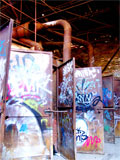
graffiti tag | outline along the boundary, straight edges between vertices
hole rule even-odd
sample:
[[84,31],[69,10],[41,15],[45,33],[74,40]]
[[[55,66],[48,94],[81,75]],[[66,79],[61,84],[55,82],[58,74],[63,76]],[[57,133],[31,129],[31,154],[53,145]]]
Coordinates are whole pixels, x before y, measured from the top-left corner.
[[99,73],[99,70],[94,68],[86,68],[82,70],[76,70],[75,76],[76,78],[79,77],[83,78],[86,77],[94,78],[98,75],[96,74]]
[[100,142],[101,144],[101,139],[96,136],[92,137],[91,135],[90,137],[88,137],[86,141],[83,145],[85,148],[85,146],[89,147],[89,145],[95,145],[96,149],[97,147],[97,146]]
[[85,131],[83,131],[79,128],[77,128],[76,131],[76,141],[81,142],[85,141],[88,137],[85,133]]

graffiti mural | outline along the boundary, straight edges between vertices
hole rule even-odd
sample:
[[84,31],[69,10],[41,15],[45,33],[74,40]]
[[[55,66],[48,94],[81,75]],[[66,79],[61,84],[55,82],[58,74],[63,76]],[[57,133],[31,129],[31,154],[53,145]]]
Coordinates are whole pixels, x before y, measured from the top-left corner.
[[42,157],[50,159],[53,153],[52,148],[53,144],[52,139],[52,115],[46,114],[45,109],[52,109],[52,57],[51,53],[46,52],[28,51],[21,51],[13,50],[11,54],[10,60],[10,64],[8,81],[7,104],[6,110],[5,131],[5,137],[3,157],[10,158],[20,158],[25,157],[23,158],[31,157],[42,158]]
[[103,111],[98,111],[98,109],[102,109],[102,92],[101,87],[102,89],[102,84],[101,69],[98,67],[92,67],[88,68],[83,68],[76,69],[75,75],[75,79],[76,89],[75,93],[76,113],[76,139],[77,151],[80,152],[90,153],[93,152],[98,153],[102,153],[103,151],[104,138],[103,125]]
[[68,159],[75,159],[75,135],[75,114],[74,95],[74,72],[75,64],[74,59],[67,62],[60,66],[59,67],[57,71],[58,78],[57,81],[57,86],[58,91],[57,104],[58,111],[64,110],[63,111],[63,112],[58,114],[58,151],[62,154]]

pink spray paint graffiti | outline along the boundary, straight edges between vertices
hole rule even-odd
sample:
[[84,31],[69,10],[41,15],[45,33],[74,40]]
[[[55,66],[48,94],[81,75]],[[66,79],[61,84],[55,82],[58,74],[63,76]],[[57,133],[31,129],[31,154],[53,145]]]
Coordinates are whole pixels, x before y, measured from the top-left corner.
[[88,137],[88,138],[84,144],[82,145],[85,146],[89,147],[91,145],[95,145],[96,149],[99,142],[100,143],[101,143],[101,139],[96,136],[93,137],[92,136]]

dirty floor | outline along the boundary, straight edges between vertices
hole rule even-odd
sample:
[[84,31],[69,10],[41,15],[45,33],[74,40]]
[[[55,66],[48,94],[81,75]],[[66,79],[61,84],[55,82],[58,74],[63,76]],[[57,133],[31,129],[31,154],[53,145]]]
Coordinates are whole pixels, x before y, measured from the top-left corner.
[[[120,160],[120,138],[116,138],[115,144],[111,144],[107,143],[104,144],[104,153],[103,155],[99,154],[87,154],[77,153],[76,158],[76,160]],[[67,160],[61,156],[59,154],[54,156],[54,160]]]

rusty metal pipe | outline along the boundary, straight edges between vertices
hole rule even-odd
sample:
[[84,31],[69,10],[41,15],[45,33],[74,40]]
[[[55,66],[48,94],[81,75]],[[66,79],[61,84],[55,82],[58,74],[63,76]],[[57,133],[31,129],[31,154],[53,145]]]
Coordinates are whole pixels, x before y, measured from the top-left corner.
[[[47,28],[53,26],[59,25],[63,26],[64,30],[64,35],[63,33],[64,38],[63,53],[63,62],[64,62],[70,59],[71,57],[71,27],[69,23],[65,20],[60,19],[60,20],[53,21],[45,23],[37,23],[36,26],[36,30],[39,30],[43,28]],[[30,35],[30,33],[29,29],[34,30],[35,30],[35,23],[28,22],[24,24],[13,29],[13,35],[12,33],[13,38],[20,38],[25,37]]]
[[63,45],[63,42],[42,42],[42,44],[47,46],[52,45],[59,46]]
[[81,44],[86,46],[88,50],[89,66],[89,67],[93,67],[94,65],[93,66],[94,62],[94,58],[93,51],[93,47],[91,43],[82,39],[76,38],[77,37],[72,37],[72,40],[80,43]]
[[[26,22],[26,23],[21,25],[14,28],[13,27],[12,37],[16,39],[22,38],[25,37],[23,38],[30,36],[33,32],[34,34],[35,27],[35,23],[33,22]],[[43,28],[43,25],[40,23],[36,23],[36,30],[39,30]]]
[[[73,42],[74,41],[77,42],[85,46],[85,48],[86,46],[88,50],[89,62],[89,66],[92,67],[94,63],[94,58],[93,51],[93,47],[91,43],[82,39],[77,38],[72,36],[71,38]],[[60,36],[64,36],[64,34],[56,31],[51,31],[49,28],[48,32],[49,31],[56,34]]]
[[[54,21],[45,23],[37,23],[36,26],[36,30],[39,30],[43,28],[46,28],[57,25],[62,25],[64,28],[64,33],[65,34],[61,33],[55,31],[51,31],[50,29],[47,29],[51,32],[63,37],[64,36],[63,54],[63,60],[64,62],[71,58],[71,27],[69,23],[67,21],[63,20],[58,20]],[[12,33],[13,38],[18,38],[27,37],[31,34],[29,30],[30,29],[34,31],[34,26],[36,25],[32,22],[28,22],[24,24],[13,29],[13,35]],[[89,66],[92,67],[94,62],[93,49],[93,47],[90,42],[77,38],[72,36],[72,40],[81,44],[85,46],[85,48],[86,46],[88,50],[89,62]],[[26,43],[29,44],[31,43]]]
[[64,35],[63,33],[64,38],[63,51],[63,62],[64,62],[70,59],[71,57],[71,27],[69,23],[65,20],[60,19],[60,20],[53,21],[45,23],[42,24],[44,28],[53,27],[51,26],[61,25],[64,29]]
[[35,47],[35,50],[39,50],[42,51],[43,49],[42,44],[40,42],[38,43],[29,39],[21,38],[19,40],[24,43],[31,46],[31,47]]

